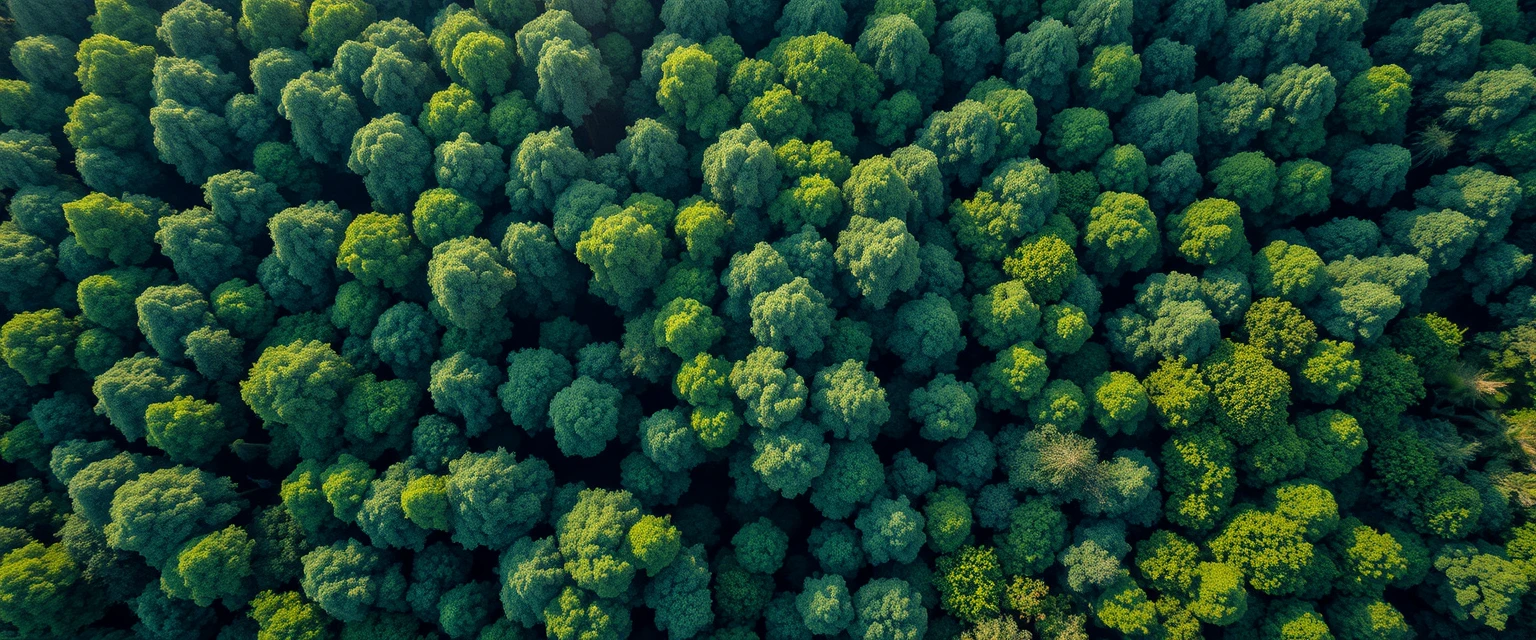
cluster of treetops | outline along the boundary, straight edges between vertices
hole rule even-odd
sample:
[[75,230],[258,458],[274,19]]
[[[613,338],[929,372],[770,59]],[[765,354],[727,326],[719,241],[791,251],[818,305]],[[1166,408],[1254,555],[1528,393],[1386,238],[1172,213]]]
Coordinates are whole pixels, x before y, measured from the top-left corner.
[[1513,0],[1262,0],[459,0],[8,0],[0,27],[0,358],[0,639],[297,640],[621,640],[627,636],[735,640],[1067,640],[1092,637],[1283,640],[1531,637],[1536,626],[1536,172],[1536,14]]

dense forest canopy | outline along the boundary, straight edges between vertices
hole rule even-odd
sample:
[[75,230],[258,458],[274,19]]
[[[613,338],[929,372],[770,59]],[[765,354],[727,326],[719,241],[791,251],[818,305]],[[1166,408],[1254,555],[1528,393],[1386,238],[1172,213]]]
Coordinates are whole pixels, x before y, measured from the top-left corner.
[[728,640],[1071,640],[1090,638],[1313,640],[1536,638],[1536,2],[1501,0],[457,0],[6,0],[0,17],[0,313],[0,638],[116,640],[621,640],[628,637]]

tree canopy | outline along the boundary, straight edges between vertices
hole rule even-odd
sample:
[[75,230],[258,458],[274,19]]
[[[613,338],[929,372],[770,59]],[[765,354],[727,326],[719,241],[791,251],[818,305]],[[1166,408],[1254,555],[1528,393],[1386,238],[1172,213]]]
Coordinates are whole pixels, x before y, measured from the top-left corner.
[[1536,629],[1536,183],[1536,9],[1516,0],[1382,2],[1362,0],[8,0],[0,19],[0,411],[0,638],[605,640],[664,635],[671,640],[921,640],[1518,638]]

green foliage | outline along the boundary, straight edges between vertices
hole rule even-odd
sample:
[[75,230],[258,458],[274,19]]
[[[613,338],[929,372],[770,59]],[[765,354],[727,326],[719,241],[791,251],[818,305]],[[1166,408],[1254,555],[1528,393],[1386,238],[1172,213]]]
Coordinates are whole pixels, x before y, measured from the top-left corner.
[[107,543],[113,548],[140,553],[150,565],[159,566],[175,555],[182,543],[194,536],[214,531],[237,515],[242,506],[236,496],[233,483],[227,479],[195,468],[178,466],[147,472],[120,485],[111,500],[110,521],[104,527]]
[[1083,238],[1086,250],[1087,266],[1097,273],[1112,277],[1147,267],[1158,252],[1157,222],[1145,199],[1135,194],[1108,192],[1099,196],[1090,212]]
[[1465,543],[1450,543],[1440,550],[1434,558],[1434,568],[1445,576],[1437,585],[1437,593],[1453,617],[1458,620],[1471,620],[1501,631],[1505,628],[1511,614],[1519,609],[1519,600],[1529,588],[1526,578],[1499,552],[1485,552]]
[[179,552],[174,562],[167,566],[161,578],[161,584],[169,596],[190,599],[199,606],[206,607],[216,599],[223,599],[227,602],[236,601],[247,595],[247,584],[251,577],[251,555],[255,545],[245,530],[235,526],[193,539]]
[[983,547],[965,547],[952,554],[938,558],[935,587],[939,590],[942,608],[964,621],[973,623],[998,616],[1003,592],[1002,571],[999,567],[994,549]]
[[927,630],[928,616],[922,605],[920,596],[908,581],[897,578],[883,578],[870,581],[856,591],[853,600],[856,616],[850,628],[853,637],[872,639],[889,639],[921,636]]
[[150,444],[163,450],[175,462],[187,464],[206,464],[229,442],[229,432],[223,416],[224,409],[218,404],[185,396],[179,396],[169,402],[150,404],[145,409],[146,439]]
[[398,0],[10,0],[0,75],[0,454],[15,476],[0,489],[0,626],[12,637],[525,638],[717,637],[744,640],[1148,637],[1371,638],[1531,635],[1522,601],[1536,571],[1530,537],[1536,301],[1530,287],[1536,82],[1530,19],[1513,0],[1431,3],[1270,1],[690,0],[402,2]]
[[68,366],[75,339],[80,329],[77,321],[68,317],[59,308],[40,311],[17,314],[0,327],[0,356],[10,368],[19,373],[27,385],[39,385],[47,382],[51,376]]
[[1281,514],[1253,509],[1238,514],[1210,541],[1209,546],[1217,561],[1227,563],[1242,572],[1253,588],[1263,593],[1274,595],[1284,595],[1296,592],[1303,586],[1304,572],[1313,559],[1314,546],[1303,538],[1304,528],[1302,524]]
[[545,461],[530,457],[518,462],[514,455],[500,449],[492,452],[466,453],[448,464],[449,477],[447,492],[452,515],[454,541],[469,548],[484,546],[495,549],[505,549],[544,518],[553,485],[553,473]]

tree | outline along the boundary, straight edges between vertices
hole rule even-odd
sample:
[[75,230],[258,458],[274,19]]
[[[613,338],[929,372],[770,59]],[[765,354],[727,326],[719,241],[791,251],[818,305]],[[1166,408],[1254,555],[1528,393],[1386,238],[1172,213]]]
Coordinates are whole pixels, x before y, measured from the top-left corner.
[[1294,126],[1305,127],[1318,122],[1332,111],[1335,104],[1338,83],[1327,67],[1320,65],[1305,66],[1293,64],[1266,78],[1263,83],[1269,102],[1274,105],[1281,120],[1276,122],[1277,127]]
[[732,538],[731,543],[737,560],[743,568],[753,572],[768,575],[775,573],[782,564],[788,545],[788,536],[765,518],[744,525]]
[[363,127],[362,117],[355,99],[331,72],[304,71],[301,75],[282,86],[278,111],[293,127],[295,146],[304,157],[317,163],[326,163],[344,151],[353,138],[353,134]]
[[200,374],[211,380],[226,381],[233,381],[239,377],[243,363],[242,358],[245,342],[225,329],[202,326],[187,334],[186,339],[187,350],[186,354]]
[[200,395],[204,388],[202,382],[191,372],[141,352],[118,361],[96,377],[91,391],[99,399],[94,411],[104,416],[130,441],[144,437],[146,432],[145,411],[149,405],[173,400],[177,395]]
[[1236,474],[1232,467],[1233,445],[1211,429],[1179,432],[1163,448],[1163,466],[1169,488],[1167,519],[1191,529],[1208,529],[1216,523],[1229,507],[1236,489]]
[[152,46],[134,44],[110,35],[98,34],[81,40],[75,57],[80,64],[75,73],[83,92],[121,98],[138,105],[143,105],[149,96],[150,81],[156,55]]
[[867,442],[848,443],[840,442],[833,447],[824,472],[815,479],[810,497],[811,503],[824,515],[830,518],[844,518],[853,514],[859,505],[868,503],[885,484],[885,476],[879,456]]
[[108,147],[128,151],[142,148],[152,134],[148,120],[132,105],[120,99],[93,94],[87,94],[65,109],[68,119],[63,128],[69,143],[77,148]]
[[[859,162],[854,168],[848,179],[842,186],[843,199],[850,211],[855,215],[878,220],[893,218],[916,223],[915,209],[919,206],[917,196],[897,169],[895,163],[885,156],[876,156]],[[802,182],[814,177],[801,177]]]
[[611,385],[582,376],[554,395],[549,402],[549,420],[554,429],[556,440],[562,452],[568,456],[591,457],[599,454],[617,434],[621,393]]
[[89,593],[80,568],[62,544],[46,545],[34,541],[8,552],[0,561],[0,618],[24,634],[69,634],[94,621],[101,613],[85,607],[80,599]]
[[163,359],[175,362],[184,360],[186,336],[192,331],[209,323],[210,318],[208,302],[201,293],[189,285],[152,286],[145,289],[135,301],[138,317],[138,327],[150,344]]
[[1302,538],[1302,524],[1278,514],[1251,509],[1235,516],[1208,545],[1218,561],[1228,564],[1241,571],[1255,590],[1272,595],[1283,595],[1295,592],[1302,587],[1303,571],[1312,560],[1314,550],[1313,545]]
[[1285,422],[1290,388],[1288,376],[1271,362],[1258,347],[1224,340],[1204,363],[1204,374],[1211,387],[1216,402],[1214,418],[1217,426],[1223,434],[1239,444],[1251,444]]
[[1437,592],[1441,598],[1440,603],[1458,620],[1474,620],[1496,630],[1503,630],[1510,616],[1518,610],[1520,598],[1529,588],[1526,580],[1502,554],[1482,552],[1468,543],[1451,543],[1441,549],[1434,558],[1434,568],[1443,574],[1443,579],[1437,581]]
[[391,562],[382,551],[350,538],[330,545],[318,547],[303,557],[304,572],[300,582],[305,594],[327,613],[339,620],[351,622],[363,621],[370,607],[386,604],[402,595],[405,584],[398,565]]
[[1406,176],[1411,164],[1411,153],[1406,149],[1397,145],[1379,144],[1362,147],[1346,154],[1336,169],[1335,183],[1338,187],[1338,197],[1346,202],[1372,207],[1382,206],[1406,186]]
[[1052,234],[1041,234],[1023,243],[1009,256],[1004,259],[1003,268],[1007,275],[1022,283],[1035,303],[1048,303],[1059,300],[1078,273],[1076,256],[1071,246],[1059,236]]
[[375,21],[376,13],[374,6],[359,0],[318,0],[310,5],[308,25],[300,35],[308,45],[307,53],[318,62],[331,59],[340,45],[361,33],[365,27]]
[[1254,254],[1253,281],[1255,292],[1260,295],[1277,297],[1296,304],[1304,304],[1312,299],[1325,283],[1324,263],[1315,250],[1305,245],[1289,243],[1278,239]]
[[466,33],[454,43],[451,56],[443,61],[453,80],[478,95],[494,97],[504,93],[512,75],[515,46],[511,38],[497,31],[489,30]]
[[1403,614],[1384,601],[1365,598],[1351,598],[1340,600],[1325,611],[1329,625],[1338,636],[1344,638],[1384,637],[1397,639],[1409,637],[1412,632]]
[[660,19],[666,30],[678,34],[687,39],[698,41],[706,41],[715,36],[727,33],[727,6],[726,2],[671,0],[662,4]]
[[1411,97],[1411,75],[1396,63],[1373,67],[1351,79],[1345,86],[1338,102],[1338,111],[1347,129],[1368,135],[1379,132],[1397,130],[1404,125]]
[[1169,216],[1167,233],[1169,243],[1175,246],[1178,254],[1191,263],[1202,265],[1217,265],[1231,261],[1243,253],[1247,247],[1240,207],[1234,201],[1218,198],[1208,198],[1192,204],[1180,213]]
[[856,216],[851,219],[847,228],[839,234],[835,256],[839,266],[850,274],[856,288],[863,296],[866,304],[875,309],[885,308],[891,294],[897,291],[906,291],[916,284],[918,266],[917,243],[900,219],[892,219],[880,222],[861,216]]
[[1117,145],[1105,151],[1094,168],[1095,176],[1103,188],[1113,191],[1136,192],[1146,191],[1149,185],[1148,169],[1145,155],[1136,147],[1129,145]]
[[926,631],[928,624],[927,610],[922,607],[921,598],[907,581],[895,578],[882,578],[872,580],[854,592],[853,601],[856,616],[849,628],[852,637],[868,640],[887,638],[918,637]]
[[975,385],[968,382],[960,382],[951,374],[939,374],[926,386],[912,391],[909,401],[911,418],[922,423],[921,434],[924,438],[937,441],[965,437],[975,425],[976,419],[975,407],[979,397]]
[[498,387],[497,394],[503,410],[510,414],[513,423],[533,434],[549,425],[548,407],[555,394],[574,380],[574,369],[568,360],[556,353],[547,349],[517,350],[507,356],[506,382]]
[[723,205],[759,209],[766,207],[777,192],[781,175],[770,144],[760,139],[752,124],[744,124],[739,128],[722,132],[717,141],[706,149],[703,156],[703,176],[706,189],[711,198]]
[[433,363],[430,370],[430,382],[427,388],[435,407],[442,414],[464,418],[467,436],[476,437],[490,428],[490,419],[497,405],[497,399],[493,391],[501,381],[501,372],[481,358],[460,351],[446,358]]
[[1157,252],[1157,223],[1144,198],[1139,195],[1109,192],[1101,195],[1090,212],[1084,238],[1088,253],[1089,265],[1096,271],[1111,277],[1128,271],[1137,271],[1149,265]]
[[251,618],[256,621],[263,637],[277,637],[318,638],[325,637],[326,627],[332,620],[320,607],[304,599],[301,594],[291,591],[284,592],[262,591],[252,602]]
[[449,463],[448,498],[452,514],[453,541],[468,548],[485,547],[504,550],[544,518],[554,483],[552,472],[545,461],[530,457],[518,462],[514,455],[499,449],[491,452],[467,453]]
[[842,576],[832,575],[819,578],[805,578],[801,592],[795,599],[795,606],[806,629],[813,633],[825,635],[833,635],[848,627],[853,621],[855,614],[850,593]]
[[627,210],[616,214],[597,218],[576,244],[576,258],[593,270],[593,279],[590,286],[592,291],[614,306],[626,311],[633,310],[641,304],[647,292],[661,281],[664,273],[662,232]]
[[407,211],[411,206],[411,198],[423,190],[431,157],[427,137],[397,112],[375,119],[357,130],[351,142],[351,151],[346,165],[349,169],[362,176],[377,209],[385,213],[399,213]]
[[1484,131],[1503,124],[1514,118],[1525,108],[1536,89],[1536,80],[1527,69],[1517,67],[1512,69],[1480,71],[1454,89],[1446,92],[1445,97],[1450,106],[1446,111],[1445,117],[1450,125],[1475,131]]
[[940,594],[940,602],[944,609],[962,620],[973,623],[996,617],[999,613],[1003,592],[1003,577],[993,548],[971,546],[938,558],[935,585]]
[[841,39],[844,35],[849,17],[844,7],[839,3],[816,0],[791,0],[785,4],[782,14],[774,25],[774,30],[786,36],[808,36],[820,33],[827,33]]
[[1207,179],[1213,184],[1215,195],[1235,202],[1248,211],[1261,214],[1273,204],[1277,180],[1275,163],[1260,152],[1242,152],[1221,160],[1207,174]]
[[811,356],[821,350],[824,339],[831,334],[833,314],[826,297],[802,277],[798,277],[774,290],[753,296],[751,310],[753,335],[764,345],[794,353],[802,357]]
[[1059,197],[1058,183],[1053,175],[1037,161],[1013,161],[1003,164],[986,180],[988,191],[979,192],[971,201],[958,201],[951,206],[951,224],[962,247],[984,259],[996,259],[1007,254],[1009,245],[1019,238],[1040,228],[1049,212],[1055,208]]
[[182,543],[194,536],[215,531],[237,515],[242,507],[236,496],[234,484],[228,479],[194,468],[178,466],[147,472],[122,484],[111,499],[110,520],[104,528],[108,544],[117,549],[137,552],[152,565],[159,566],[174,556]]
[[794,420],[804,407],[808,393],[803,379],[794,369],[785,369],[788,359],[787,354],[760,345],[730,369],[729,381],[738,398],[747,403],[746,419],[751,424],[769,430]]
[[675,560],[653,578],[645,588],[645,604],[656,611],[656,626],[658,630],[667,631],[670,637],[675,639],[687,637],[709,625],[715,619],[711,604],[712,598],[709,588],[711,574],[702,544],[694,544],[682,549]]
[[286,345],[269,347],[261,354],[246,380],[241,383],[241,396],[256,414],[270,424],[287,426],[298,439],[299,449],[309,457],[321,457],[339,445],[341,430],[339,409],[355,377],[353,368],[328,345],[315,341],[306,342],[296,341]]
[[450,239],[434,247],[427,269],[427,281],[432,291],[435,303],[445,312],[448,321],[460,329],[473,330],[490,325],[502,312],[506,294],[517,285],[517,276],[505,263],[505,257],[489,241],[482,238],[469,237]]
[[337,266],[346,270],[365,284],[382,286],[397,290],[406,289],[425,263],[424,251],[414,239],[404,216],[369,213],[354,218],[347,228],[345,236],[338,248]]
[[550,636],[559,640],[571,640],[578,638],[616,639],[627,636],[631,627],[631,622],[627,609],[616,605],[610,600],[597,599],[584,592],[568,585],[543,613]]
[[234,54],[236,44],[232,18],[224,12],[199,0],[184,2],[165,12],[156,31],[159,39],[167,45],[176,56],[191,59],[211,56],[226,58]]
[[1141,57],[1135,53],[1128,44],[1094,47],[1092,58],[1079,72],[1077,83],[1079,89],[1084,95],[1089,105],[1107,111],[1119,111],[1136,95],[1134,90],[1141,79],[1142,69]]
[[[824,33],[791,37],[773,51],[770,60],[779,71],[785,86],[815,108],[826,108],[860,114],[874,105],[880,90],[880,79],[875,70],[858,59],[853,48],[837,37]],[[790,15],[790,7],[786,7],[786,15]]]
[[722,243],[733,229],[732,221],[727,218],[727,214],[716,205],[707,201],[699,200],[678,212],[674,222],[674,230],[692,259],[699,263],[711,263],[725,252]]
[[965,340],[960,330],[960,320],[949,301],[934,293],[927,293],[922,298],[905,303],[897,311],[887,347],[903,358],[903,370],[913,372],[922,372],[936,369],[941,371],[954,369],[954,360],[965,345]]
[[1070,96],[1067,80],[1078,66],[1078,43],[1071,29],[1053,17],[1030,24],[1029,28],[1010,36],[1004,46],[1003,77],[1026,91],[1044,105],[1057,109],[1064,107]]
[[169,596],[189,599],[202,608],[208,606],[215,600],[235,601],[246,595],[251,577],[251,554],[255,545],[244,529],[231,525],[222,530],[189,540],[162,575],[161,584]]
[[956,177],[964,184],[974,184],[979,180],[982,166],[993,158],[1001,141],[997,117],[983,103],[966,99],[948,111],[934,112],[918,135],[916,144],[935,154],[944,173]]
[[561,247],[568,252],[573,251],[582,234],[589,230],[597,217],[614,214],[622,210],[614,203],[618,193],[612,187],[585,179],[576,181],[555,200],[552,229]]
[[1235,151],[1245,147],[1260,133],[1271,126],[1275,110],[1268,105],[1267,97],[1262,88],[1251,83],[1244,77],[1240,76],[1231,82],[1215,85],[1200,92],[1200,146]]
[[246,243],[264,233],[272,216],[287,208],[287,204],[279,193],[277,186],[257,174],[238,170],[209,177],[203,188],[203,192],[216,220],[228,230],[235,243]]
[[582,490],[573,508],[558,520],[557,537],[561,554],[566,559],[565,568],[577,585],[602,597],[617,597],[627,589],[638,568],[629,556],[627,537],[641,517],[640,506],[630,493],[596,489]]
[[895,499],[879,497],[861,511],[855,521],[855,525],[862,534],[864,552],[872,564],[881,564],[888,561],[907,562],[914,558],[926,540],[923,516],[910,508],[910,501],[904,496]]
[[629,552],[635,557],[637,566],[645,571],[647,575],[653,577],[670,565],[677,556],[681,549],[680,531],[671,524],[670,516],[660,517],[653,515],[645,515],[631,527],[628,534],[629,544]]
[[155,238],[163,254],[170,258],[179,278],[188,282],[201,291],[210,291],[235,275],[240,266],[239,254],[230,231],[220,223],[211,211],[201,206],[180,213],[160,218]]
[[303,4],[294,0],[250,0],[241,2],[241,15],[235,27],[240,40],[248,50],[258,52],[276,48],[290,48],[298,42],[307,20]]
[[489,126],[489,119],[480,102],[471,91],[457,84],[450,84],[447,88],[434,93],[427,102],[418,118],[418,126],[434,144],[456,139],[460,133],[468,133],[476,139],[486,139]]
[[770,431],[759,431],[752,439],[753,452],[750,463],[751,468],[759,477],[763,486],[788,498],[798,496],[810,488],[813,480],[822,474],[827,467],[830,447],[825,441],[819,427],[807,422],[797,421]]
[[1374,55],[1388,62],[1400,64],[1412,77],[1427,79],[1445,76],[1457,76],[1471,68],[1476,58],[1483,29],[1475,13],[1465,5],[1442,5],[1426,8],[1410,18],[1405,17],[1393,23],[1389,32],[1374,45]]
[[1248,336],[1248,343],[1258,348],[1268,359],[1286,366],[1296,366],[1304,356],[1306,351],[1316,339],[1316,326],[1297,308],[1287,301],[1274,298],[1259,298],[1248,310],[1244,317],[1244,330]]
[[677,196],[684,185],[683,176],[665,168],[682,163],[687,151],[679,142],[675,131],[658,121],[647,118],[642,118],[626,128],[626,137],[618,143],[616,151],[630,178],[640,190],[668,197]]
[[593,106],[606,97],[613,80],[610,71],[604,66],[601,53],[592,45],[576,46],[568,40],[555,38],[540,49],[536,70],[540,85],[535,99],[540,109],[548,113],[559,113],[574,125],[580,125]]
[[29,186],[45,186],[54,182],[57,177],[56,170],[54,166],[58,159],[58,151],[48,141],[46,137],[25,131],[8,131],[0,135],[0,160],[8,170],[4,185],[8,188],[17,188]]
[[928,38],[933,35],[931,25],[926,33],[906,14],[896,13],[887,15],[871,16],[855,47],[855,52],[864,63],[870,65],[881,79],[899,87],[909,87],[917,78],[917,73],[931,58]]
[[107,259],[121,266],[142,263],[153,253],[152,237],[154,233],[155,217],[136,204],[99,193],[94,193],[63,205],[64,215],[70,230],[82,250],[94,257]]
[[411,213],[411,228],[423,246],[434,247],[449,239],[470,235],[483,217],[482,209],[471,200],[450,189],[438,188],[428,190],[420,194]]
[[728,99],[718,89],[719,63],[702,47],[696,44],[672,50],[661,65],[662,74],[655,97],[657,103],[673,121],[707,138],[716,136],[727,127],[732,107]]
[[148,443],[166,452],[169,457],[177,463],[199,465],[208,463],[231,440],[224,416],[225,409],[219,404],[186,396],[178,396],[170,401],[151,404],[145,410],[146,439]]
[[1513,207],[1516,183],[1512,179],[1482,168],[1470,167],[1455,169],[1431,179],[1430,185],[1415,192],[1415,200],[1425,207],[1456,209],[1474,220],[1474,226],[1479,229],[1478,246],[1486,248],[1504,238]]
[[118,333],[130,332],[136,328],[137,312],[134,302],[142,292],[150,286],[154,273],[137,267],[114,268],[85,278],[77,286],[76,300],[81,309],[81,316],[96,325]]
[[522,625],[530,626],[538,622],[546,605],[555,598],[570,579],[564,567],[553,536],[539,539],[527,538],[518,540],[502,557],[498,570],[502,580],[501,600],[508,617]]
[[68,317],[59,308],[41,311],[19,313],[0,326],[0,356],[10,368],[16,371],[28,385],[39,385],[47,383],[50,377],[69,366],[76,337],[80,330],[78,321]]

